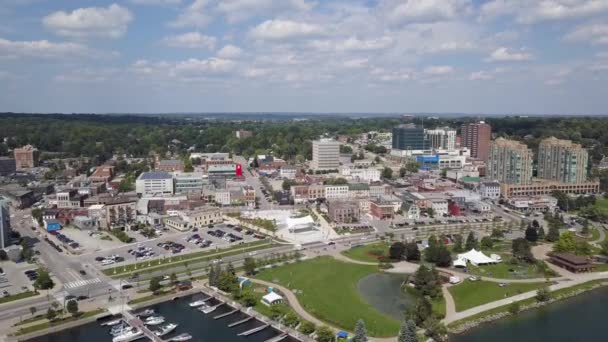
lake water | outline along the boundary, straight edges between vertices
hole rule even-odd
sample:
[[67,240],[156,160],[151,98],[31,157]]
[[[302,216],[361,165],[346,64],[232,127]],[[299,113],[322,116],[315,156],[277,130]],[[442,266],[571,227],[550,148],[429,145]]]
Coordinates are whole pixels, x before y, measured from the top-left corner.
[[608,336],[605,328],[608,321],[608,288],[601,288],[576,297],[535,310],[527,311],[506,319],[484,325],[463,334],[454,336],[449,340],[453,342],[484,342],[488,341],[497,342],[527,342],[548,341],[552,342],[593,341],[608,341]]
[[361,279],[357,284],[357,288],[362,297],[377,310],[397,320],[402,320],[404,316],[404,312],[406,308],[413,304],[415,300],[408,294],[401,290],[401,286],[406,279],[406,275],[386,273],[375,273]]
[[[164,316],[167,322],[178,323],[179,325],[175,332],[164,337],[165,340],[178,334],[186,332],[193,336],[192,342],[263,342],[279,334],[275,329],[267,328],[248,337],[240,337],[236,334],[249,330],[262,324],[255,319],[232,328],[226,327],[230,323],[238,321],[246,317],[241,312],[216,320],[212,317],[232,310],[227,306],[220,307],[210,314],[206,315],[193,308],[188,307],[188,303],[205,296],[198,294],[151,306],[160,315]],[[107,327],[103,327],[97,322],[33,339],[29,341],[36,342],[107,342],[112,340]],[[295,342],[298,341],[289,337],[281,341]],[[138,341],[145,341],[144,338]]]

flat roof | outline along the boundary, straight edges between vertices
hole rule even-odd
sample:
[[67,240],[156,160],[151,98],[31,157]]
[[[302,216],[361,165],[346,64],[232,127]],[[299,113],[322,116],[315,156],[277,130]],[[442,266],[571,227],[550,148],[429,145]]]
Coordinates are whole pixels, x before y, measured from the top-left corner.
[[172,175],[167,172],[161,171],[154,171],[150,172],[144,172],[137,178],[140,180],[145,180],[164,179],[172,179]]

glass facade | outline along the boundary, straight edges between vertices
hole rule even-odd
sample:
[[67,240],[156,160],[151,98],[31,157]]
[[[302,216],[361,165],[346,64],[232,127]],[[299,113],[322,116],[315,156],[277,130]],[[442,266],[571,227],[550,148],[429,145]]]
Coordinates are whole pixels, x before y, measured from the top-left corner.
[[425,135],[424,129],[420,127],[408,126],[401,126],[393,128],[393,133],[392,148],[400,150],[424,150],[430,148],[430,144],[428,140]]

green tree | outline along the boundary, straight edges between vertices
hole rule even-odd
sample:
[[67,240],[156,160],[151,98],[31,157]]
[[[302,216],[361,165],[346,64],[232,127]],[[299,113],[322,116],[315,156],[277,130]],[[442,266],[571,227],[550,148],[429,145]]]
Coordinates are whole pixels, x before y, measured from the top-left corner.
[[428,207],[430,208],[427,208],[427,214],[428,214],[430,218],[434,218],[435,214],[435,212],[433,208],[432,207]]
[[393,171],[391,168],[387,167],[386,167],[382,170],[381,174],[382,178],[388,179],[392,179]]
[[45,316],[47,320],[52,322],[57,317],[57,313],[56,312],[53,308],[49,307],[47,310],[47,311]]
[[464,251],[463,246],[463,239],[462,235],[458,234],[457,233],[454,237],[454,244],[452,248],[453,252],[456,253],[461,253]]
[[406,249],[406,245],[402,242],[395,242],[390,246],[389,251],[389,255],[390,259],[395,260],[400,260],[404,257]]
[[418,342],[418,337],[416,331],[416,325],[414,321],[412,320],[405,320],[401,325],[401,326],[398,337],[398,342]]
[[415,278],[414,285],[420,294],[424,296],[429,296],[433,298],[437,297],[441,293],[440,288],[440,281],[438,273],[434,267],[430,269],[426,265],[421,265],[418,269],[415,274]]
[[585,219],[583,222],[581,233],[582,235],[587,236],[590,234],[589,223],[588,219]]
[[543,287],[543,288],[538,289],[535,298],[540,302],[545,302],[550,300],[551,299],[551,295],[549,290],[547,287]]
[[309,335],[313,333],[316,329],[316,328],[315,324],[309,321],[302,321],[298,329],[300,332],[306,335]]
[[467,237],[465,244],[465,249],[468,251],[472,249],[477,249],[478,247],[478,241],[473,231],[470,231]]
[[170,275],[170,283],[174,285],[176,285],[178,282],[178,278],[175,272],[172,272]]
[[401,178],[405,177],[405,176],[407,173],[407,169],[405,167],[401,167],[399,170],[399,177]]
[[29,308],[29,310],[32,316],[34,316],[35,315],[37,310],[36,307],[33,306]]
[[520,310],[521,309],[520,306],[519,302],[514,302],[510,304],[508,308],[509,313],[510,313],[513,315],[517,314]]
[[551,225],[549,228],[548,234],[546,236],[546,241],[551,242],[555,242],[559,240],[560,234],[559,228],[557,226]]
[[491,237],[494,239],[500,239],[504,238],[504,234],[502,230],[497,228],[494,228],[492,231]]
[[431,235],[428,239],[428,247],[424,250],[425,254],[425,260],[428,262],[435,263],[438,259],[439,247],[439,243],[436,236],[435,235]]
[[250,276],[255,274],[256,264],[256,262],[254,258],[248,257],[244,259],[244,268],[246,275],[250,275]]
[[330,328],[326,326],[322,326],[317,329],[316,330],[316,340],[319,342],[333,342],[335,338],[334,339],[334,334]]
[[356,323],[354,336],[352,340],[354,342],[366,342],[368,341],[367,334],[364,321],[360,319]]
[[544,241],[546,238],[546,236],[544,228],[541,225],[538,229],[538,241]]
[[150,279],[149,284],[149,289],[152,293],[157,294],[160,290],[162,287],[161,283],[160,283],[162,279],[161,277],[154,277]]
[[486,236],[482,238],[480,243],[482,249],[486,249],[487,250],[492,248],[494,243],[492,238],[487,236]]
[[79,308],[76,300],[72,299],[67,302],[66,307],[67,311],[74,317],[78,315]]
[[438,342],[442,342],[447,341],[447,328],[440,322],[436,319],[431,316],[424,322],[425,335],[429,337],[434,341]]
[[527,229],[525,231],[525,236],[527,241],[534,243],[538,240],[538,232],[536,228],[529,224],[527,227]]
[[606,256],[608,256],[608,238],[600,243],[601,253],[602,254]]
[[417,326],[421,326],[423,322],[427,320],[428,318],[432,316],[432,303],[428,300],[426,296],[422,296],[418,298],[418,299],[413,309],[409,314],[409,319],[411,319],[415,322]]
[[43,290],[50,289],[54,287],[54,283],[50,276],[49,272],[45,269],[44,268],[40,268],[39,270],[38,268],[38,277],[34,283],[33,285],[35,289],[39,290]]
[[408,261],[418,261],[420,260],[421,254],[417,244],[414,240],[405,244],[405,259]]
[[441,244],[438,249],[437,254],[437,256],[436,265],[440,267],[448,267],[451,265],[452,261],[451,254],[445,245]]
[[36,209],[32,209],[31,214],[34,219],[36,219],[37,222],[40,227],[43,225],[43,210],[40,208],[34,208]]
[[528,262],[533,262],[534,260],[529,242],[523,238],[517,238],[512,241],[512,255],[517,259]]
[[555,252],[564,253],[574,253],[576,249],[576,242],[574,234],[571,232],[566,232],[563,234],[561,234],[557,242],[554,244],[553,249]]

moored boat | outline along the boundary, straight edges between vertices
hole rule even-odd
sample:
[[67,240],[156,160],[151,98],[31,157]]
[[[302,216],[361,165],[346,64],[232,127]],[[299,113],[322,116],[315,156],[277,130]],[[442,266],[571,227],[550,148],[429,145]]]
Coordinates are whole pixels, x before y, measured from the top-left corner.
[[165,322],[165,318],[161,316],[154,316],[146,319],[144,322],[147,325],[157,325],[161,324]]
[[165,336],[173,331],[177,328],[178,324],[173,323],[169,323],[161,327],[159,330],[155,331],[154,332],[155,335],[159,337]]
[[142,331],[138,329],[132,328],[122,334],[117,336],[113,338],[112,342],[128,342],[137,340],[144,337],[144,335]]
[[192,307],[199,307],[205,305],[205,300],[199,300],[189,303],[189,306]]
[[190,334],[186,333],[183,333],[179,335],[170,339],[169,341],[181,342],[182,341],[187,341],[193,338],[192,337]]

